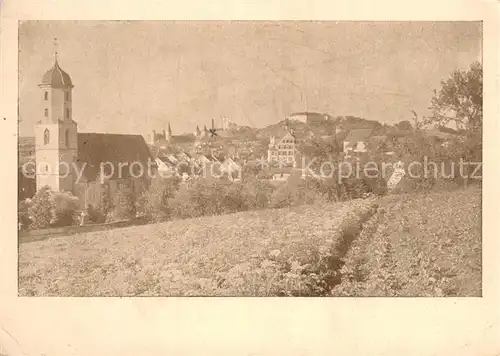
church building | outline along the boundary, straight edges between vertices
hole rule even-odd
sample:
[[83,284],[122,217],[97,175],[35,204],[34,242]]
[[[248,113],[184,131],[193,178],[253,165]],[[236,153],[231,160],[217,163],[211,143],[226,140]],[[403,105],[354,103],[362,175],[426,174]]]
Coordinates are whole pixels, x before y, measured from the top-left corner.
[[70,77],[59,65],[56,52],[54,66],[45,73],[39,85],[40,91],[39,111],[40,119],[36,121],[35,132],[36,190],[46,185],[57,191],[69,191],[79,198],[82,207],[89,204],[98,205],[102,193],[107,190],[111,198],[118,189],[126,189],[135,194],[139,194],[146,189],[149,182],[148,167],[153,161],[148,147],[142,135],[115,134],[101,133],[78,133],[78,123],[74,120],[73,109],[73,90],[74,86]]

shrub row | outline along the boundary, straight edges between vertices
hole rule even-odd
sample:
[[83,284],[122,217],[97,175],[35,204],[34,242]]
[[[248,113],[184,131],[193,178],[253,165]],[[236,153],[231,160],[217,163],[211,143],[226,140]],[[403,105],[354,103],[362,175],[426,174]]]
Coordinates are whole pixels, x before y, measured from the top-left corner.
[[269,180],[254,178],[250,178],[237,182],[221,179],[198,179],[180,184],[179,180],[175,178],[155,178],[152,182],[148,191],[142,196],[140,200],[147,218],[151,222],[166,221],[172,219],[181,219],[205,216],[220,215],[244,211],[272,208],[283,208],[315,203],[344,201],[363,197],[367,193],[385,194],[385,180],[369,178],[351,179],[344,179],[340,184],[334,179],[321,180],[312,178],[302,179],[297,176],[291,176],[285,183],[272,184]]
[[[19,203],[18,212],[18,221],[21,229],[41,229],[51,227],[58,227],[76,225],[80,223],[82,209],[79,199],[68,192],[53,191],[49,186],[43,186],[35,195],[32,199],[25,199]],[[120,220],[126,220],[134,217],[136,212],[136,203],[134,197],[131,193],[121,190],[111,199],[107,190],[105,188],[103,193],[100,197],[100,203],[96,206],[88,205],[85,210],[85,220],[98,223],[110,222]]]

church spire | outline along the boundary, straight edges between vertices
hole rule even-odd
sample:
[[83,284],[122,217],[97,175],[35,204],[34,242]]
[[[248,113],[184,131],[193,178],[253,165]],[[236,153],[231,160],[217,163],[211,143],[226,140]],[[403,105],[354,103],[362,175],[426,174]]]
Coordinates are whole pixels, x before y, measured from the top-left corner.
[[58,40],[56,36],[53,40],[54,54],[55,63],[57,64],[58,62]]

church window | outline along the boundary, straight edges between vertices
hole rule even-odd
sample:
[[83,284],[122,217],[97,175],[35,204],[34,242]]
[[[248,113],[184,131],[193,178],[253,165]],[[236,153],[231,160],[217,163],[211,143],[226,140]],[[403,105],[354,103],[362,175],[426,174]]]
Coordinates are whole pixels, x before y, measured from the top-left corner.
[[65,133],[65,146],[68,147],[69,147],[69,130],[66,130]]
[[45,129],[44,134],[44,143],[45,145],[49,144],[50,140],[50,134],[48,129]]
[[44,111],[44,116],[47,117],[48,117],[48,111],[47,107]]
[[65,100],[68,101],[69,101],[69,92],[65,92]]
[[44,100],[47,101],[48,99],[48,92],[46,92],[48,91],[44,92]]
[[70,112],[69,108],[66,108],[66,118],[69,119],[70,117]]

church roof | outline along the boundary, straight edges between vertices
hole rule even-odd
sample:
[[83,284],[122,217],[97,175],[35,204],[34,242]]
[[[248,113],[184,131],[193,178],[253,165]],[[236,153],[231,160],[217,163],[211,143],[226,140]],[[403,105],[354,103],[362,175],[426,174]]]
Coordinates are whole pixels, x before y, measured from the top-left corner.
[[148,174],[148,161],[154,162],[144,138],[140,135],[115,134],[95,133],[78,133],[78,161],[81,166],[85,164],[83,173],[85,178],[90,181],[98,179],[102,162],[106,174],[109,174],[109,170],[113,167],[114,171],[112,178],[119,178],[120,169],[119,164],[123,165],[121,178],[127,178],[131,170],[134,175],[140,174],[140,169],[137,164],[129,168],[133,162],[139,162],[143,170],[143,174]]
[[40,85],[49,85],[56,88],[60,88],[73,87],[73,85],[70,76],[64,71],[60,67],[58,63],[57,59],[56,59],[53,67],[46,72],[43,77]]

